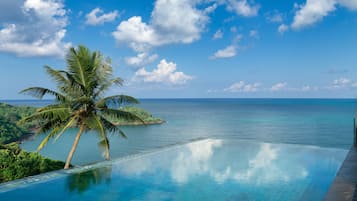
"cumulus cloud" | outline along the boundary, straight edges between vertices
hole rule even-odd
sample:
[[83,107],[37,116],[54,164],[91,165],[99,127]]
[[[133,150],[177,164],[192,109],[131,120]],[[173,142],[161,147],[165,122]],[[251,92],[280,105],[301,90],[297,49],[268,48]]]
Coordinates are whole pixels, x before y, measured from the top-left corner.
[[[3,24],[3,28],[0,29],[0,51],[5,52],[13,53],[19,56],[63,56],[66,49],[72,44],[63,42],[66,33],[67,19],[67,13],[61,0],[24,0],[22,4],[20,12],[14,8],[14,12],[22,16],[11,19]],[[12,11],[4,11],[8,13]]]
[[287,84],[286,82],[281,82],[277,83],[272,86],[271,86],[270,90],[273,91],[280,91],[286,88]]
[[198,1],[182,0],[183,1],[165,0],[156,0],[154,9],[151,14],[151,18],[149,23],[143,22],[141,16],[134,16],[125,21],[123,21],[118,25],[116,31],[112,33],[114,37],[119,44],[123,43],[127,44],[136,51],[142,51],[152,47],[175,43],[191,43],[199,39],[200,35],[208,21],[208,18],[205,12],[196,8]]
[[182,72],[177,71],[177,66],[176,64],[172,62],[168,62],[164,59],[160,61],[160,62],[157,66],[157,68],[152,71],[148,71],[143,68],[140,69],[135,73],[134,80],[137,80],[142,81],[146,83],[161,83],[175,85],[180,85],[184,84],[193,79],[193,77],[185,74]]
[[210,57],[213,59],[223,58],[227,58],[234,57],[237,53],[237,49],[236,51],[237,47],[234,45],[230,45],[226,47],[226,48],[216,51],[213,56]]
[[3,0],[1,1],[0,2],[0,22],[17,22],[26,20],[26,16],[23,15],[23,11],[22,9],[24,2],[24,0]]
[[226,0],[227,8],[230,11],[232,11],[239,15],[246,17],[250,17],[258,15],[259,7],[260,6],[256,5],[249,4],[247,0]]
[[91,12],[86,15],[86,20],[85,24],[90,25],[98,25],[106,23],[104,22],[109,22],[113,21],[118,17],[119,13],[117,10],[115,10],[111,12],[107,13],[104,13],[103,10],[97,7],[98,8],[93,9]]
[[135,67],[142,67],[155,61],[158,57],[158,55],[156,54],[151,55],[145,52],[141,53],[138,53],[137,56],[129,57],[125,58],[125,60],[126,64]]
[[297,30],[305,27],[310,26],[320,21],[331,13],[336,10],[338,4],[339,6],[345,7],[351,10],[357,10],[357,1],[355,0],[306,0],[306,3],[301,5],[295,5],[296,9],[297,8],[292,25],[290,26],[295,30]]
[[217,30],[213,36],[213,38],[214,40],[219,39],[221,39],[223,36],[223,32],[221,30]]
[[289,30],[289,27],[287,25],[283,24],[281,24],[278,28],[278,32],[281,34],[283,34]]
[[298,8],[300,8],[296,11],[293,22],[291,26],[294,29],[298,29],[315,24],[316,22],[320,21],[331,12],[335,10],[336,8],[336,0],[307,0],[305,4],[303,5],[299,5]]
[[225,92],[255,92],[261,89],[258,88],[262,85],[259,83],[247,83],[247,85],[244,81],[240,81],[233,84],[227,88],[224,89]]

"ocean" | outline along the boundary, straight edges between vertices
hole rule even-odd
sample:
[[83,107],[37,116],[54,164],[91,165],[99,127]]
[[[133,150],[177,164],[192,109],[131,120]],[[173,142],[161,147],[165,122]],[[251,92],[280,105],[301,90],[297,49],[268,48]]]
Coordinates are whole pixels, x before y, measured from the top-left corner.
[[[124,139],[117,135],[110,136],[111,148],[111,157],[115,158],[145,152],[154,149],[206,138],[228,139],[241,139],[259,142],[282,143],[308,145],[323,147],[349,149],[353,142],[353,120],[356,110],[356,99],[351,99],[143,99],[138,106],[149,111],[155,116],[165,119],[166,123],[159,125],[137,126],[126,126],[121,128],[127,135],[129,139]],[[72,162],[76,165],[88,164],[103,160],[100,150],[97,145],[98,141],[96,133],[90,132],[82,136],[81,140]],[[73,141],[77,129],[71,129],[55,142],[50,142],[40,153],[45,156],[60,160],[65,160]],[[24,150],[34,151],[45,135],[38,135],[20,145]],[[12,100],[10,101],[0,101],[15,105],[41,106],[51,103],[51,101],[42,101]]]

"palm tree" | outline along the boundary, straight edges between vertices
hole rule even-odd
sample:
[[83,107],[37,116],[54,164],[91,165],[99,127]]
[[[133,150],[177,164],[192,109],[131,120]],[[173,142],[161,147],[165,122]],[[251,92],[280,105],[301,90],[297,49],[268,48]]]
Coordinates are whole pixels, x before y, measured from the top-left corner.
[[82,134],[93,129],[98,135],[100,140],[98,144],[104,149],[104,155],[105,159],[109,160],[109,150],[110,146],[107,133],[117,133],[126,139],[126,135],[110,120],[124,119],[129,120],[138,120],[144,123],[142,119],[131,113],[121,110],[121,106],[127,104],[140,103],[135,98],[124,95],[116,95],[107,97],[103,97],[104,93],[113,85],[122,85],[123,79],[113,77],[111,63],[109,58],[105,59],[103,55],[97,51],[91,52],[87,47],[81,46],[77,48],[70,48],[66,58],[67,70],[55,70],[48,66],[44,66],[47,72],[57,85],[58,91],[53,90],[41,87],[30,87],[20,92],[42,99],[46,95],[54,96],[55,103],[38,109],[35,113],[21,120],[21,122],[36,122],[38,125],[38,133],[47,133],[47,135],[39,145],[37,150],[41,150],[47,143],[52,138],[58,139],[69,128],[79,128],[63,169],[68,169],[78,143]]

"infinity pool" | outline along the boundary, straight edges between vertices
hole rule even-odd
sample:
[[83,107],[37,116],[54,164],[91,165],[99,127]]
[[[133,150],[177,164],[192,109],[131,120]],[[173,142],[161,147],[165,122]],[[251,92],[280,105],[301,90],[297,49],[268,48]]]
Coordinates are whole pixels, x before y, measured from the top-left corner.
[[318,201],[323,199],[331,184],[343,160],[347,154],[347,150],[284,144],[274,144],[235,140],[206,139],[183,145],[179,145],[154,151],[149,153],[127,157],[67,171],[59,171],[26,179],[0,185],[0,201],[27,201],[42,200],[61,201],[65,200],[106,201],[239,201]]

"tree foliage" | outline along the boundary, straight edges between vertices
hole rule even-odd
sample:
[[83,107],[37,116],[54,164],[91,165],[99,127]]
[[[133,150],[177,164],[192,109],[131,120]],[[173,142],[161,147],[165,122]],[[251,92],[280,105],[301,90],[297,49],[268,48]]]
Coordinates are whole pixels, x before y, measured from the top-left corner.
[[31,114],[35,112],[35,108],[30,107],[14,106],[3,103],[0,103],[0,143],[8,143],[13,142],[19,140],[25,135],[31,132],[29,131],[34,127],[34,123],[30,122],[21,125],[17,123],[20,119]]
[[0,145],[0,183],[22,178],[25,177],[34,175],[63,168],[64,162],[51,160],[43,157],[37,153],[31,153],[21,150],[16,143],[12,143],[7,145]]
[[92,52],[87,48],[83,46],[78,46],[78,49],[70,48],[66,58],[67,67],[66,70],[56,70],[49,66],[45,66],[46,71],[57,85],[57,90],[54,90],[41,87],[31,87],[22,91],[22,92],[41,99],[46,95],[54,96],[56,103],[40,108],[33,114],[24,118],[21,122],[28,122],[35,121],[39,122],[39,132],[47,133],[47,136],[37,148],[41,149],[46,145],[50,138],[56,137],[60,137],[68,128],[75,127],[79,129],[72,147],[67,158],[65,168],[68,168],[76,148],[81,135],[87,131],[92,130],[97,131],[99,139],[98,145],[103,149],[105,158],[109,160],[109,150],[110,146],[108,137],[108,133],[119,134],[125,138],[125,134],[111,121],[114,119],[122,119],[142,121],[139,117],[131,113],[117,108],[127,104],[139,103],[135,98],[124,95],[115,95],[104,98],[104,95],[110,87],[114,85],[121,86],[124,81],[120,78],[114,77],[110,60],[97,51]]

